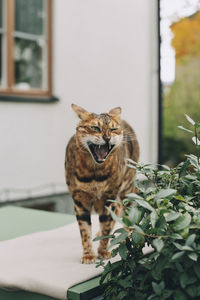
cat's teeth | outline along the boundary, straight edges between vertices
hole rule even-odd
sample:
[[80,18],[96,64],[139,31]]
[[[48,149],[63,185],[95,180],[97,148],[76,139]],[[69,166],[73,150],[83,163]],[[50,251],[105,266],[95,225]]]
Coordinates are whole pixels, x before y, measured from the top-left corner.
[[101,146],[99,144],[98,148],[99,146],[99,150]]

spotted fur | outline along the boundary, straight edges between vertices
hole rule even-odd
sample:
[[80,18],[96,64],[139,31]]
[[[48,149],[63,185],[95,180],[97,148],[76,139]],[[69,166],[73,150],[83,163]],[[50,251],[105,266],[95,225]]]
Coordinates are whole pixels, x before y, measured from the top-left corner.
[[[110,110],[109,113],[98,114],[90,113],[78,106],[72,104],[72,107],[77,114],[80,120],[76,129],[76,133],[70,140],[67,146],[65,163],[66,175],[66,182],[73,198],[76,217],[79,225],[83,249],[82,263],[93,263],[95,260],[95,254],[92,247],[91,232],[91,213],[93,209],[99,215],[100,229],[100,235],[109,235],[113,228],[115,223],[106,207],[110,207],[119,216],[121,208],[119,204],[107,201],[111,199],[124,199],[125,195],[134,190],[135,170],[127,167],[125,158],[130,158],[137,162],[139,157],[139,145],[135,133],[128,123],[120,119],[121,109],[117,108]],[[102,239],[99,244],[98,253],[98,258],[109,258],[110,254],[108,250],[108,239]]]

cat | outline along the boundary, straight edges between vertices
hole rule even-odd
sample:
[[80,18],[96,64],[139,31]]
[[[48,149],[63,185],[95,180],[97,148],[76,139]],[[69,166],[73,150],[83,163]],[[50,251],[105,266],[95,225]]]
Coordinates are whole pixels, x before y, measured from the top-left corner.
[[[91,230],[91,211],[93,210],[99,215],[100,229],[100,235],[106,236],[110,234],[113,228],[115,223],[106,207],[110,207],[114,211],[116,215],[120,215],[121,205],[115,202],[110,202],[111,199],[124,199],[126,194],[134,191],[134,182],[136,175],[135,169],[127,167],[126,157],[138,162],[139,156],[139,145],[135,133],[129,124],[125,121],[121,119],[121,108],[119,107],[112,109],[107,113],[96,114],[90,113],[84,109],[72,103],[72,108],[80,119],[76,129],[76,134],[70,140],[66,149],[65,165],[66,175],[66,182],[73,199],[76,217],[79,225],[83,249],[83,254],[81,262],[86,264],[95,262],[95,254],[92,247]],[[99,244],[98,251],[98,258],[106,259],[110,257],[110,253],[108,250],[108,239],[102,239]]]

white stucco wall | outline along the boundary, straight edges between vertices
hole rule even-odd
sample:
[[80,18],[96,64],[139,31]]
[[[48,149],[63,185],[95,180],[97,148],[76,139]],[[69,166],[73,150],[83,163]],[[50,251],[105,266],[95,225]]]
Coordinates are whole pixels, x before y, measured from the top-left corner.
[[121,106],[123,111],[122,117],[131,123],[135,130],[139,140],[141,149],[141,161],[148,162],[155,162],[157,155],[157,72],[156,1],[139,0],[55,0],[53,11],[54,19],[53,28],[54,32],[53,65],[54,94],[60,99],[60,103],[50,104],[0,103],[0,138],[1,142],[0,153],[0,191],[4,188],[23,188],[28,189],[37,186],[54,182],[64,183],[64,154],[67,141],[74,132],[77,120],[71,108],[71,103],[75,103],[93,112],[105,112],[114,107]]

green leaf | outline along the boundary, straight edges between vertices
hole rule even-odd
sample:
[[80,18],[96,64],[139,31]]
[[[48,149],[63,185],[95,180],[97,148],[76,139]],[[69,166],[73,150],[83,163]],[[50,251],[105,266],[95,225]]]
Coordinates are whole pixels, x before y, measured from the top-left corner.
[[170,171],[170,167],[166,165],[163,164],[159,166],[163,167],[162,168],[168,171]]
[[141,210],[140,210],[136,207],[132,207],[129,212],[129,216],[130,220],[134,225],[135,223],[138,224],[140,220],[142,214]]
[[173,295],[173,299],[176,300],[188,300],[187,296],[180,290],[176,290]]
[[[135,225],[134,224],[134,229],[135,231],[133,231],[131,237],[132,235],[132,238],[135,244],[143,244],[145,240],[143,235],[144,233],[144,232],[139,226]],[[138,232],[135,232],[136,230]]]
[[192,180],[196,180],[198,178],[196,176],[189,174],[184,177],[187,179]]
[[144,200],[139,200],[135,199],[135,200],[138,204],[138,205],[147,209],[153,212],[154,211],[156,210],[146,201]]
[[180,234],[184,239],[188,237],[189,233],[189,226],[183,229],[184,230],[179,231]]
[[113,246],[120,243],[125,240],[128,235],[128,232],[125,231],[125,232],[121,234],[117,237],[113,238],[110,243],[110,247],[114,247]]
[[111,208],[107,207],[106,208],[110,213],[113,219],[114,220],[122,224],[123,226],[123,223],[121,219],[122,218],[120,218],[113,212]]
[[132,199],[135,200],[143,200],[143,198],[137,194],[135,193],[130,193],[125,196],[127,196]]
[[182,245],[179,244],[175,242],[173,242],[174,245],[177,249],[182,250]]
[[130,168],[137,169],[136,166],[133,165],[129,163],[127,163],[127,166]]
[[179,176],[180,178],[184,176],[185,175],[190,164],[189,160],[186,160],[182,166],[179,172]]
[[194,297],[198,296],[197,295],[197,290],[198,292],[197,288],[197,284],[193,285],[189,285],[191,286],[187,287],[187,293],[190,297],[192,299],[198,299]]
[[153,240],[153,245],[159,253],[160,251],[161,253],[161,249],[162,250],[164,246],[164,242],[162,241],[163,240],[158,238]]
[[185,116],[189,123],[190,122],[194,127],[195,124],[194,120],[192,120],[186,113]]
[[177,233],[174,233],[170,235],[171,240],[172,239],[176,239],[180,240],[184,238],[179,234]]
[[182,265],[181,262],[175,262],[176,269],[177,269],[179,273],[181,273],[185,270],[184,269]]
[[184,213],[186,214],[182,214],[175,222],[173,226],[173,229],[176,231],[180,231],[187,227],[187,225],[188,227],[191,221],[191,217],[189,213]]
[[179,195],[175,196],[174,195],[174,199],[175,199],[179,201],[186,202],[186,201],[183,196]]
[[[132,283],[126,279],[120,279],[118,282],[119,285],[121,286],[125,289],[129,287],[132,287]],[[125,298],[120,298],[120,299],[124,299]],[[124,295],[122,296],[124,297]]]
[[196,253],[192,252],[193,253],[189,253],[188,256],[191,260],[196,261],[198,260],[198,255]]
[[192,154],[188,155],[185,156],[189,159],[189,160],[192,165],[198,168],[199,168],[198,160],[197,156],[196,156]]
[[108,202],[115,203],[117,203],[121,205],[121,201],[119,200],[110,200],[112,199],[108,200]]
[[192,141],[193,141],[195,145],[199,146],[200,144],[200,140],[194,136],[193,138],[192,136]]
[[128,226],[132,226],[132,223],[128,217],[124,216],[123,215],[122,220],[125,226],[130,227]]
[[180,213],[178,212],[172,212],[168,214],[165,216],[165,218],[166,222],[170,222],[176,220],[180,215]]
[[114,248],[111,252],[111,257],[115,257],[118,253],[118,248]]
[[176,193],[176,190],[174,189],[161,189],[155,196],[155,200],[166,198]]
[[139,164],[138,163],[129,158],[126,158],[127,161],[135,165]]
[[133,242],[136,244],[143,244],[144,242],[144,236],[141,235],[135,232],[133,232],[131,236],[132,236]]
[[184,243],[188,246],[191,246],[195,240],[196,236],[196,234],[192,234],[186,239],[186,243]]
[[183,289],[187,286],[188,282],[188,275],[186,273],[182,273],[180,277],[180,284]]
[[142,234],[144,234],[144,230],[143,232],[142,228],[135,224],[134,227],[134,229],[138,232]]
[[125,244],[120,244],[118,249],[119,253],[119,254],[121,257],[121,258],[125,260],[127,257],[127,249]]
[[194,127],[197,128],[199,128],[200,127],[200,123],[195,123]]
[[135,180],[134,185],[138,190],[143,192],[144,193],[146,189],[146,188],[142,181],[140,180]]
[[185,245],[183,247],[182,245],[182,250],[187,251],[194,251],[194,249],[192,247]]
[[152,282],[152,286],[154,291],[156,295],[161,296],[162,292],[164,289],[165,285],[163,281],[162,280],[159,284],[155,282]]
[[182,251],[192,251],[194,250],[190,247],[186,245],[182,245],[175,242],[173,243],[176,247],[176,248]]
[[[116,269],[121,268],[123,262],[122,261],[118,261],[111,264],[110,262],[109,267],[109,271],[115,270]],[[106,266],[107,268],[107,265]]]
[[158,219],[156,223],[156,231],[157,235],[163,235],[163,234],[166,230],[166,221],[163,215],[161,215]]
[[96,241],[104,239],[114,238],[115,237],[112,233],[112,235],[102,236],[98,236],[93,239],[93,241]]
[[178,252],[173,255],[171,259],[173,261],[177,260],[184,255],[185,252],[183,251],[179,252]]
[[158,220],[158,216],[156,212],[157,211],[152,211],[150,217],[151,222],[152,226],[152,228],[155,228],[156,221]]
[[115,230],[114,233],[114,234],[117,233],[121,233],[128,232],[123,228],[119,228]]
[[[170,299],[170,296],[173,294],[173,290],[169,290],[165,289],[163,292],[163,299]],[[159,300],[160,300],[160,299],[159,298]]]
[[[188,288],[189,288],[188,286],[192,287],[191,284],[195,284],[193,283],[197,282],[198,279],[196,277],[193,272],[189,273],[187,273],[187,271],[183,273],[180,276],[180,284],[183,289],[187,290],[187,294],[188,292]],[[195,292],[192,296],[191,294],[192,298],[194,296],[196,296]],[[186,287],[187,285],[187,289],[185,289]]]
[[192,133],[194,132],[190,130],[185,128],[186,127],[180,126],[178,126],[178,128],[188,132],[191,133]]
[[[127,291],[125,290],[123,290],[119,292],[118,297],[119,300],[123,300],[126,296],[127,295]],[[122,287],[123,285],[119,283]],[[121,280],[120,281],[121,283]],[[127,287],[128,287],[128,286],[127,285]],[[124,286],[124,288],[125,288],[125,287]]]

